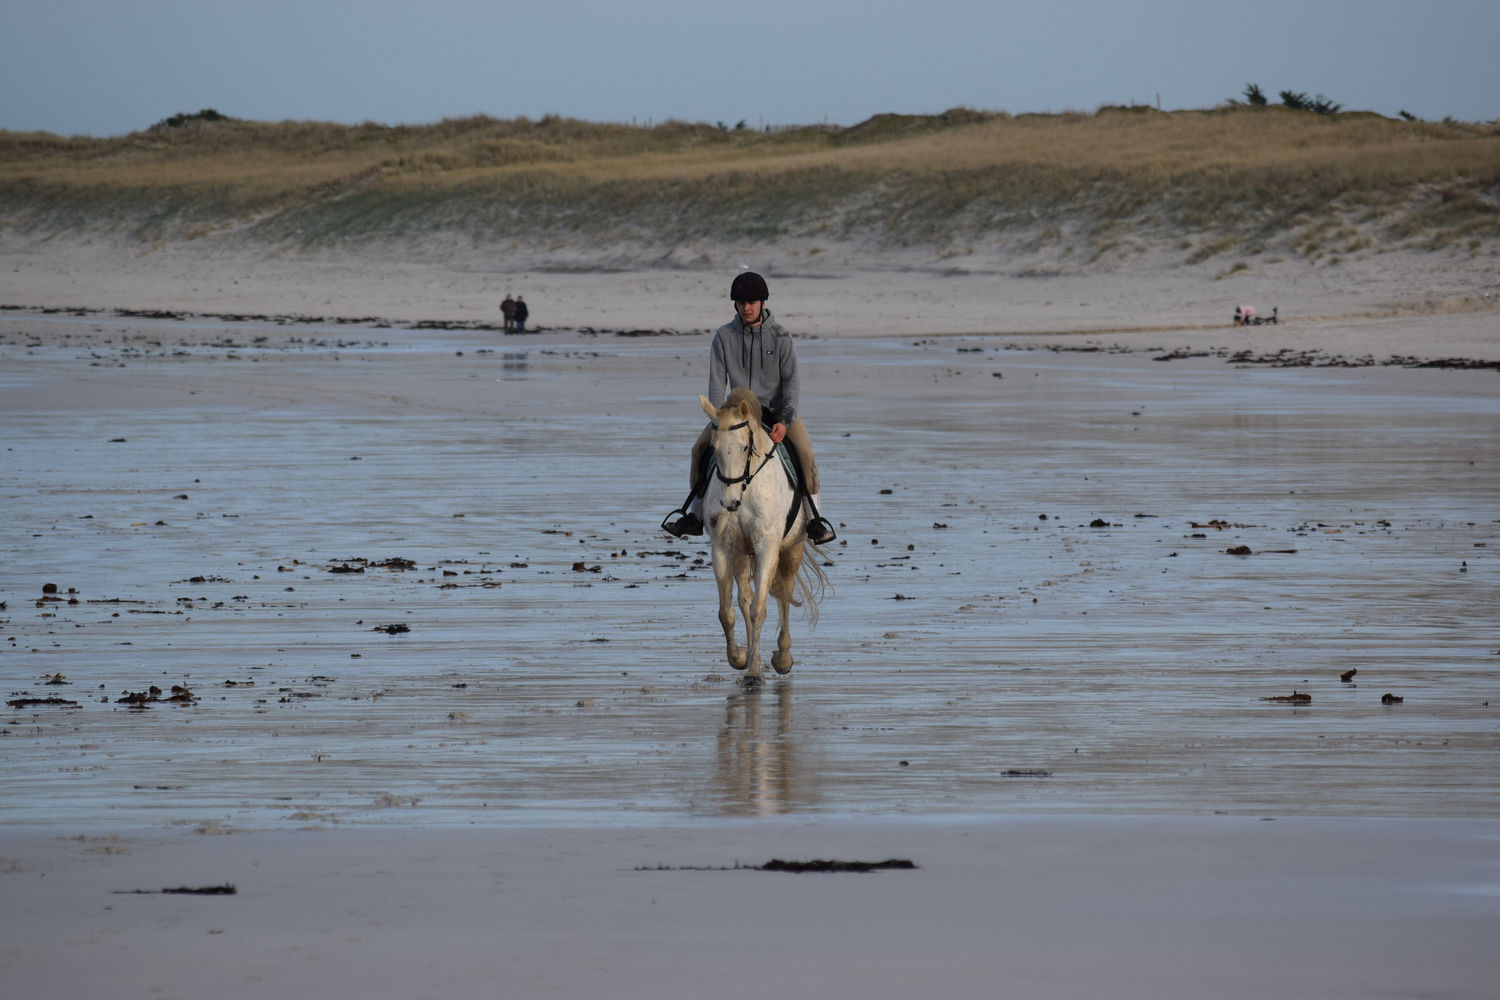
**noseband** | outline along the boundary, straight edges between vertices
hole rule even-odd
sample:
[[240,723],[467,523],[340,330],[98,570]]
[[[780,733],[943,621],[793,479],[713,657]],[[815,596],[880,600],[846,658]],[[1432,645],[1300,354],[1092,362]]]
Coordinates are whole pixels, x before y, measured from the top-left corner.
[[[715,467],[715,475],[725,486],[739,484],[743,491],[772,458],[775,452],[774,444],[767,454],[752,471],[751,466],[755,459],[753,430],[746,446],[746,460],[743,472],[738,476],[726,477],[721,469]],[[725,431],[731,432],[746,428],[750,425],[748,419],[721,429],[715,425],[716,435]],[[725,504],[721,500],[721,505],[731,512],[738,510],[741,500],[735,500],[733,505]]]

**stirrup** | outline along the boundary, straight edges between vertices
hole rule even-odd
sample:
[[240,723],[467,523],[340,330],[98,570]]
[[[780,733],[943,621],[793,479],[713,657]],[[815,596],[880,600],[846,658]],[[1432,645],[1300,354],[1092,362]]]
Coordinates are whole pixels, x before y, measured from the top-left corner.
[[[669,512],[664,518],[660,525],[661,529],[676,537],[703,534],[703,526],[700,518],[692,514],[689,509],[698,491],[692,490],[688,495],[680,507]],[[668,522],[675,515],[680,515],[679,519],[669,527]]]
[[[804,531],[809,540],[815,545],[822,545],[837,539],[837,535],[831,523],[822,516],[817,506],[813,501],[811,495],[802,491],[799,495],[799,503],[805,503],[811,516],[808,518]],[[821,536],[826,532],[826,537],[821,537],[817,540],[812,539],[816,529],[822,530],[815,532]]]
[[[808,522],[805,530],[809,540],[815,545],[823,545],[835,540],[837,535],[831,523],[819,514]],[[814,534],[820,537],[814,538]]]
[[[665,518],[661,526],[664,530],[675,537],[694,536],[703,534],[703,525],[701,519],[691,512],[683,511],[681,517],[670,525]],[[674,511],[668,514],[669,518],[679,511]]]

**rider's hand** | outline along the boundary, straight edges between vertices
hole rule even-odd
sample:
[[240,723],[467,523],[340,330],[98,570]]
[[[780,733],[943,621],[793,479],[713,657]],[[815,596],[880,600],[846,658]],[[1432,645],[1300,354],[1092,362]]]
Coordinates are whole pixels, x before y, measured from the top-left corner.
[[772,426],[770,433],[770,437],[773,443],[780,443],[786,435],[786,426],[778,422]]

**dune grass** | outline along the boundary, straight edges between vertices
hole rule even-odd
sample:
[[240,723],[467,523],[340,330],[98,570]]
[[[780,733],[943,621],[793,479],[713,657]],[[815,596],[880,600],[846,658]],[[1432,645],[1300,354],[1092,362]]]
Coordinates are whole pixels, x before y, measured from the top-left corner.
[[104,228],[135,239],[175,238],[207,231],[233,231],[243,238],[316,245],[458,233],[482,241],[515,230],[607,242],[626,240],[673,243],[692,238],[759,239],[793,235],[935,245],[1068,226],[1093,234],[1096,248],[1114,246],[1119,229],[1191,237],[1193,258],[1262,250],[1279,240],[1308,255],[1326,246],[1329,226],[1353,227],[1338,249],[1395,240],[1432,246],[1488,246],[1500,235],[1500,126],[1396,121],[1361,113],[1322,115],[1276,108],[1164,113],[1146,109],[1104,109],[1094,114],[1008,116],[957,109],[938,116],[878,116],[849,129],[816,127],[764,133],[672,121],[648,128],[558,118],[501,120],[481,116],[416,127],[224,120],[95,140],[0,131],[0,224],[41,233]]

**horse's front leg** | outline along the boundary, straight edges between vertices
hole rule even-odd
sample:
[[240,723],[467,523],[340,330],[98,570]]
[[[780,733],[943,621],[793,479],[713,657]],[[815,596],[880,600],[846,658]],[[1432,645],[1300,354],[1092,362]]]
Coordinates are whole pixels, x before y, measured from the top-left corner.
[[760,652],[760,638],[766,615],[766,607],[777,567],[777,549],[774,543],[761,547],[756,556],[754,589],[745,612],[747,637],[746,652],[750,677],[759,679],[762,675]]
[[746,651],[737,645],[735,633],[736,618],[734,607],[735,572],[728,557],[716,546],[712,558],[718,592],[719,604],[718,617],[724,632],[728,662],[735,670],[743,670],[746,666]]
[[754,591],[753,570],[753,561],[751,556],[747,554],[741,558],[736,567],[736,577],[737,599],[741,616],[748,626],[750,620],[751,606]]

